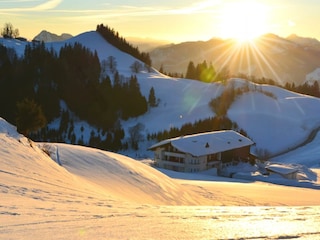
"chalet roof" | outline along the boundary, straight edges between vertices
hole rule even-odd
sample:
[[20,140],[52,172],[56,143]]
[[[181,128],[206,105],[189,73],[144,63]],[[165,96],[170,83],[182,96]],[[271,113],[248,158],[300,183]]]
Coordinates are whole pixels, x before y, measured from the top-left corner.
[[286,165],[278,163],[271,163],[265,167],[268,170],[272,172],[277,173],[282,175],[286,175],[298,172],[300,170],[296,167],[291,165]]
[[150,147],[149,150],[154,150],[157,148],[171,143],[171,145],[177,149],[182,152],[188,153],[194,156],[200,156],[218,153],[247,146],[254,144],[251,140],[236,132],[232,130],[226,130],[224,131],[216,131],[190,135],[164,140]]

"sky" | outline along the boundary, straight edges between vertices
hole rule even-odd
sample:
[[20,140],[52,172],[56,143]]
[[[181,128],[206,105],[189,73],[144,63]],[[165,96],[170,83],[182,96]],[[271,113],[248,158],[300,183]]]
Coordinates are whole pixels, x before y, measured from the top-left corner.
[[320,30],[317,24],[320,20],[318,12],[320,8],[320,1],[316,0],[235,0],[164,0],[160,1],[150,0],[93,0],[89,1],[85,0],[0,0],[0,27],[2,28],[7,21],[20,30],[20,36],[31,39],[43,30],[58,34],[67,33],[75,35],[91,30],[95,30],[97,25],[102,23],[118,31],[122,37],[132,37],[149,38],[176,42],[202,40],[207,40],[214,37],[227,38],[248,39],[256,37],[265,33],[272,33],[285,37],[293,33],[300,36],[320,39]]

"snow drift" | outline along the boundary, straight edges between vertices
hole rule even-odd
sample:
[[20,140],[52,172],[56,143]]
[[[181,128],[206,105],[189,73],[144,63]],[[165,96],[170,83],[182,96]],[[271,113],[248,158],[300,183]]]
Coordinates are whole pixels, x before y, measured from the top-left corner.
[[[201,181],[203,175],[179,174],[185,176],[198,178],[198,181],[172,179],[152,168],[124,156],[95,149],[64,144],[37,144],[17,133],[15,128],[0,117],[0,196],[1,200],[0,211],[0,238],[7,239],[143,239],[174,239],[178,236],[184,239],[206,239],[208,235],[234,238],[239,236],[239,224],[244,224],[244,216],[246,227],[255,222],[254,232],[250,231],[241,232],[242,237],[257,236],[257,230],[262,238],[271,230],[264,231],[269,219],[279,215],[279,205],[307,206],[309,207],[282,207],[282,222],[294,224],[297,233],[320,235],[312,231],[316,229],[318,208],[311,205],[319,205],[319,191],[315,190],[281,186],[230,179],[224,179],[212,176],[205,176],[210,181]],[[295,210],[307,218],[301,229],[301,221],[289,218]],[[276,236],[289,234],[283,224],[272,233]],[[50,151],[56,161],[58,155],[62,167],[42,151],[43,148]],[[266,207],[251,207],[254,205],[263,205]],[[225,207],[226,206],[246,206],[248,207]],[[178,206],[176,205],[194,205],[198,206]],[[207,231],[202,231],[205,225]]]
[[[64,144],[39,144],[39,146],[16,132],[14,127],[1,118],[0,125],[1,153],[1,173],[5,175],[5,183],[8,179],[17,178],[23,178],[28,179],[39,184],[55,185],[62,188],[84,190],[84,186],[96,186],[85,188],[85,191],[102,193],[126,201],[130,201],[161,204],[196,204],[197,202],[189,195],[187,190],[182,186],[174,182],[167,176],[159,172],[151,167],[127,157],[117,154],[96,149]],[[41,150],[45,149],[54,154],[56,160],[57,152],[62,166],[60,166]],[[29,180],[24,188],[30,188]],[[10,188],[10,184],[6,187]]]

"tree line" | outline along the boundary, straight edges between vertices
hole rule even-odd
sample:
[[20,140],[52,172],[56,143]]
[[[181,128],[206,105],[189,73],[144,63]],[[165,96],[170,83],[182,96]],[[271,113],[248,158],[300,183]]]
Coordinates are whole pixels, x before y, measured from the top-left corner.
[[152,66],[152,62],[149,53],[141,52],[139,51],[138,47],[135,47],[128,43],[125,38],[120,36],[118,32],[106,25],[101,24],[97,26],[96,31],[101,34],[101,36],[111,44],[122,51],[127,53],[133,56],[143,62],[148,66]]
[[[281,85],[277,83],[272,79],[263,77],[259,78],[242,74],[231,75],[226,67],[221,69],[222,70],[217,71],[211,63],[209,65],[205,60],[201,63],[195,64],[190,60],[186,71],[185,78],[190,79],[197,80],[202,82],[209,83],[223,81],[231,77],[240,78],[246,79],[252,82],[260,84],[267,84],[277,86],[292,91],[303,94],[306,94],[311,96],[320,97],[320,89],[318,81],[314,81],[313,83],[304,83],[300,85],[297,85],[293,83],[286,83],[285,85]],[[161,65],[160,72],[164,73],[163,67]],[[173,78],[174,77],[179,77],[179,74],[174,74]],[[180,75],[183,76],[183,74]]]
[[224,130],[228,130],[232,129],[238,131],[245,136],[247,136],[246,132],[242,129],[238,129],[237,123],[233,122],[226,116],[216,116],[196,121],[193,123],[187,123],[179,127],[172,127],[168,130],[160,131],[156,133],[152,133],[147,135],[147,140],[155,140],[160,141],[171,138],[188,135],[207,132],[213,131]]
[[[148,100],[141,94],[137,76],[125,77],[119,74],[116,68],[117,63],[114,57],[109,57],[103,66],[109,68],[104,70],[96,53],[78,43],[64,45],[58,53],[53,49],[47,49],[44,43],[29,43],[26,47],[22,57],[18,57],[14,49],[0,46],[0,101],[4,104],[0,104],[0,115],[13,124],[25,121],[20,118],[26,115],[25,106],[36,110],[40,107],[47,123],[62,115],[60,105],[62,99],[74,115],[101,129],[103,133],[102,137],[106,141],[103,147],[116,140],[119,146],[124,135],[118,121],[120,118],[125,119],[138,116],[145,113],[149,106],[156,106],[155,90],[151,88]],[[76,143],[72,131],[71,119],[67,128],[62,128],[55,132],[47,128],[33,135],[38,140],[46,140],[51,139],[64,140],[60,137],[64,131],[69,137],[70,142]],[[97,137],[93,133],[92,142]],[[17,113],[21,113],[22,116],[17,117]],[[107,71],[102,74],[103,70]]]

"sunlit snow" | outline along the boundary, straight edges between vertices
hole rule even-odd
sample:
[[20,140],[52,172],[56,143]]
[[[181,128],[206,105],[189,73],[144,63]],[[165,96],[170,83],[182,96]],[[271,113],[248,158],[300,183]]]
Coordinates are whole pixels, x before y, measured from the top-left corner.
[[[253,150],[264,149],[278,156],[269,160],[281,163],[300,164],[311,169],[314,177],[310,177],[306,183],[274,177],[270,179],[272,183],[261,182],[257,176],[239,174],[239,179],[218,177],[211,171],[199,173],[180,173],[155,168],[126,156],[85,147],[64,144],[46,143],[34,143],[16,132],[16,128],[0,117],[0,239],[288,239],[292,238],[307,239],[320,239],[320,192],[316,189],[320,184],[319,179],[320,153],[319,134],[313,139],[309,135],[320,126],[320,99],[290,92],[274,86],[250,84],[252,88],[260,88],[271,93],[276,97],[270,97],[255,91],[240,96],[229,109],[228,116],[247,132],[250,138],[256,143]],[[159,107],[150,109],[145,115],[121,123],[126,130],[138,122],[145,124],[145,134],[152,133],[172,127],[179,127],[186,123],[215,116],[208,104],[211,99],[219,96],[226,86],[219,84],[204,84],[196,81],[170,78],[154,70],[150,73],[145,72],[137,74],[142,93],[147,97],[151,86],[155,89],[156,97],[160,99]],[[128,78],[131,74],[129,67],[135,59],[109,45],[95,32],[88,32],[67,41],[72,42],[78,41],[93,50],[97,50],[101,61],[111,55],[117,58],[119,71]],[[132,156],[152,156],[152,152],[145,150],[154,143],[140,142],[139,152],[128,151],[123,153]],[[9,46],[17,48],[18,54],[23,54],[24,43],[13,40],[0,40]],[[233,79],[228,82],[236,87],[247,83],[240,79]],[[49,47],[60,48],[65,43],[50,43]],[[42,149],[49,150],[51,157],[44,153]],[[85,123],[80,121],[78,128]],[[150,158],[144,162],[152,163]]]

